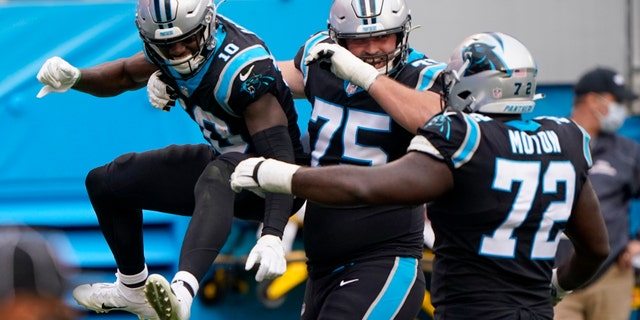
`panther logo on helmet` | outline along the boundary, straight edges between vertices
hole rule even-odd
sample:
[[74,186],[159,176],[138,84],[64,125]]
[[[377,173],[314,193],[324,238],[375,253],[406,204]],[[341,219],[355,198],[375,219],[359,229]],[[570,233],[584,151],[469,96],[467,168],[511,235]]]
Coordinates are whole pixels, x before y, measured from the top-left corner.
[[489,114],[506,113],[514,114],[531,112],[534,108],[536,100],[543,96],[536,93],[536,86],[537,64],[524,44],[511,36],[498,32],[486,32],[472,35],[464,39],[453,51],[444,74],[445,96],[446,105],[456,110],[485,113]]
[[506,65],[494,51],[495,46],[491,46],[486,43],[476,42],[465,48],[462,53],[463,57],[469,59],[469,64],[463,76],[469,76],[483,71],[492,70],[504,71],[507,70]]

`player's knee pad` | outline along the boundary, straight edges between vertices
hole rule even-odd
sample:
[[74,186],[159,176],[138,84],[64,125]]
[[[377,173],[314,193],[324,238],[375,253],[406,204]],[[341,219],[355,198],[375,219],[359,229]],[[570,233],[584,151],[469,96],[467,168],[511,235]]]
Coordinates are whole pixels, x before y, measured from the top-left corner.
[[212,192],[212,189],[218,189],[222,188],[231,190],[229,180],[234,169],[233,165],[225,161],[214,160],[207,165],[200,176],[196,184],[195,190],[196,196],[203,195],[209,192]]
[[106,166],[101,166],[90,170],[85,179],[85,185],[87,192],[89,196],[92,200],[98,198],[107,193],[109,189],[106,184],[107,178],[107,171]]

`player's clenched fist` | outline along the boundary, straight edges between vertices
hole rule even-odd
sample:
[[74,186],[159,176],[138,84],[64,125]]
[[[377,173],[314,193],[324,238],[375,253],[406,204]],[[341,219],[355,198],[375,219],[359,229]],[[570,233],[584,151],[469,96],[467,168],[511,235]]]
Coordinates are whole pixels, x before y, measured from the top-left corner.
[[48,59],[42,66],[37,75],[37,80],[45,86],[38,92],[37,97],[40,98],[51,92],[60,92],[60,93],[68,91],[80,78],[81,74],[80,70],[61,58],[56,56]]
[[162,73],[158,70],[151,75],[148,81],[147,86],[147,92],[149,100],[152,106],[161,110],[166,111],[170,111],[171,107],[175,106],[175,103],[178,96],[173,89],[160,79]]
[[232,174],[230,183],[232,188],[235,192],[239,192],[243,189],[249,190],[259,195],[263,195],[265,191],[267,192],[284,193],[291,194],[291,182],[293,174],[300,168],[300,166],[272,159],[266,159],[262,157],[256,157],[247,159],[239,163]]
[[354,55],[345,48],[337,44],[319,43],[310,49],[305,61],[306,65],[316,62],[323,64],[328,64],[330,71],[340,78],[347,80],[367,91],[380,74],[377,69]]

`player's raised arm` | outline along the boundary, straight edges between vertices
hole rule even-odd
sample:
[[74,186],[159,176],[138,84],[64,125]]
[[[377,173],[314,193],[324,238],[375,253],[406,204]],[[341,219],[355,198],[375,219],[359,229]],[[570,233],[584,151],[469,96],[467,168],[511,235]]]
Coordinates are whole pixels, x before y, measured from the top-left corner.
[[357,57],[343,47],[337,44],[322,43],[313,47],[305,59],[305,64],[317,63],[329,69],[337,76],[351,82],[368,91],[392,118],[410,132],[414,133],[434,115],[441,111],[441,95],[432,91],[421,91],[407,86],[379,72],[376,68]]
[[441,95],[432,91],[419,91],[404,85],[394,80],[387,76],[379,76],[369,88],[369,92],[390,115],[407,130],[415,134],[418,128],[422,127],[429,119],[442,110],[441,103]]
[[286,61],[278,61],[277,64],[281,71],[282,75],[284,79],[287,83],[292,92],[295,99],[300,99],[306,97],[304,90],[304,83],[303,76],[302,72],[295,67],[293,60],[288,60]]
[[51,92],[62,93],[73,89],[100,97],[115,96],[126,91],[139,89],[145,86],[151,74],[159,69],[145,59],[144,53],[140,52],[130,57],[119,59],[91,67],[80,69],[59,57],[52,57],[45,62],[37,74],[37,78],[44,86],[36,96],[40,98]]

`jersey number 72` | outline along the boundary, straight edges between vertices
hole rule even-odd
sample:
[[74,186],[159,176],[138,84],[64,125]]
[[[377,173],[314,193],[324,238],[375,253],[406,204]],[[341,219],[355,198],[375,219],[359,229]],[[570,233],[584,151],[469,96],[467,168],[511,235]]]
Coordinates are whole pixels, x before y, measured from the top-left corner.
[[544,213],[534,236],[530,255],[530,259],[553,259],[561,235],[560,231],[553,239],[549,239],[550,233],[555,222],[562,221],[567,221],[570,215],[574,198],[576,178],[575,170],[570,161],[551,161],[546,171],[541,176],[541,161],[517,161],[498,158],[496,162],[496,172],[492,187],[496,190],[511,192],[515,182],[520,182],[512,207],[505,220],[491,235],[484,235],[480,245],[479,254],[509,258],[514,257],[518,239],[513,236],[514,230],[524,222],[531,210],[540,185],[542,194],[554,194],[558,192],[558,183],[565,183],[565,191],[564,200],[549,203]]

